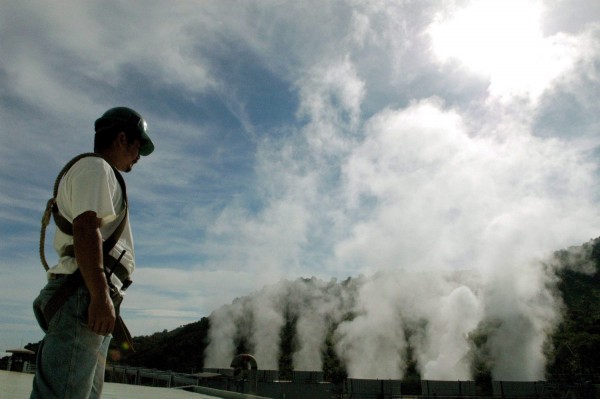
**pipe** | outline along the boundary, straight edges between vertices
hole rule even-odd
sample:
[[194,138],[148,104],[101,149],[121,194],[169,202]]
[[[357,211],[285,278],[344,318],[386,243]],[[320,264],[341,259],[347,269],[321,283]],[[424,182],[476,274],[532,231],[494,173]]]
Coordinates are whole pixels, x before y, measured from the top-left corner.
[[256,360],[253,355],[247,354],[240,354],[235,356],[231,363],[230,367],[234,368],[234,376],[238,376],[243,370],[248,370],[250,365],[251,372],[249,373],[250,385],[250,394],[257,394],[257,388],[258,376],[257,369],[258,369]]

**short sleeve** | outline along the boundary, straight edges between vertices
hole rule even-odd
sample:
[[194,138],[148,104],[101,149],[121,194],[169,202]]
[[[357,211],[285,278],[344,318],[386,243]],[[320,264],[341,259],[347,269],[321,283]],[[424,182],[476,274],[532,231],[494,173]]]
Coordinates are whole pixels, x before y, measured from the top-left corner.
[[115,208],[122,203],[122,195],[112,168],[103,159],[95,157],[88,157],[77,162],[65,175],[60,185],[64,185],[63,190],[59,189],[58,205],[61,210],[71,221],[83,213],[90,211],[95,212],[98,218],[103,220],[103,224],[108,223],[116,218],[120,210]]

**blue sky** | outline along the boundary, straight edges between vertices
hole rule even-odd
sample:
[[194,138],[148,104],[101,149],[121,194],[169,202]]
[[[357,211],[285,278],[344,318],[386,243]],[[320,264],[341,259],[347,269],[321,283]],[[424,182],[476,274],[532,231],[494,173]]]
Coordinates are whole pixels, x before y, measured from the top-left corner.
[[[58,170],[73,156],[92,149],[93,121],[111,106],[132,106],[146,117],[156,149],[127,176],[138,266],[123,311],[134,335],[150,334],[198,320],[224,304],[281,280],[315,276],[328,281],[388,270],[480,269],[492,279],[517,285],[523,282],[501,263],[543,257],[553,250],[580,244],[600,235],[598,176],[600,60],[600,6],[596,0],[554,1],[279,1],[54,1],[8,1],[0,3],[0,270],[0,352],[39,340],[42,335],[31,314],[31,303],[46,278],[38,258],[39,222]],[[49,260],[57,260],[48,245]]]

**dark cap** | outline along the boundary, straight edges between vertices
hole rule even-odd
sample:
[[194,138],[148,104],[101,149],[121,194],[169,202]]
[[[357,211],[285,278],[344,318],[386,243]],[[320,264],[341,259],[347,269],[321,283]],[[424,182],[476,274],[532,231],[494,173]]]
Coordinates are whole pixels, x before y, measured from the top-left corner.
[[95,129],[96,133],[109,129],[116,128],[134,132],[138,134],[141,141],[140,155],[145,156],[151,154],[154,150],[154,145],[147,134],[147,124],[141,115],[132,109],[125,107],[116,107],[108,110],[99,118],[95,122]]

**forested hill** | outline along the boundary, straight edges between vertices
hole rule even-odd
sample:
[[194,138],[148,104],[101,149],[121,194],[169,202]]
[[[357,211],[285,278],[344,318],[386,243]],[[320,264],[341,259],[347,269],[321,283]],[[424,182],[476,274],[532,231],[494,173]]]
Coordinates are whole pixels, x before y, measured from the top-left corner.
[[[551,345],[548,345],[548,375],[555,377],[580,378],[584,375],[598,374],[600,370],[600,332],[600,274],[598,270],[600,262],[600,237],[580,246],[555,252],[557,286],[565,306],[563,321],[553,334]],[[203,366],[210,325],[210,317],[205,317],[198,321],[170,331],[159,332],[152,335],[135,337],[136,353],[128,355],[120,359],[120,363],[136,366],[191,373],[199,371]],[[292,356],[295,349],[295,320],[291,316],[286,322],[280,333],[281,342],[280,346],[279,365],[280,373],[284,374],[292,369]],[[332,345],[332,337],[328,336],[322,351],[325,376],[332,379],[345,377],[344,366],[337,357]],[[407,378],[419,378],[414,362],[409,362]],[[247,340],[241,337],[236,344],[239,352],[248,351]],[[486,378],[487,370],[474,368],[475,378]],[[352,285],[357,279],[350,279],[334,284]],[[300,279],[302,283],[314,283],[315,279]],[[235,301],[245,301],[244,297]],[[320,283],[325,285],[333,283]]]
[[[553,358],[548,367],[548,372],[553,375],[563,375],[567,376],[580,375],[586,376],[593,375],[597,378],[600,372],[600,308],[600,237],[582,246],[583,251],[559,251],[556,255],[560,260],[569,264],[558,273],[560,280],[558,287],[566,307],[565,314],[563,321],[553,336]],[[581,268],[587,271],[583,274]],[[573,253],[577,254],[574,258]]]

